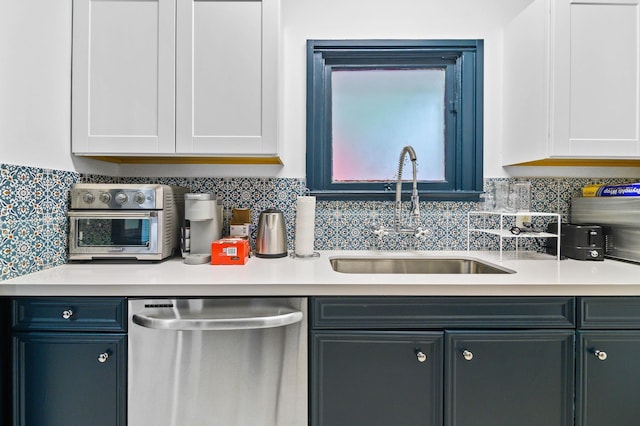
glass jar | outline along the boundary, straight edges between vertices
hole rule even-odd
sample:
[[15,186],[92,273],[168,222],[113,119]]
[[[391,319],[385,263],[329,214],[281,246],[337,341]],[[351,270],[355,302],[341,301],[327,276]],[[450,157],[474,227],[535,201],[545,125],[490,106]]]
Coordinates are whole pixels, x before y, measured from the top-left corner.
[[519,212],[529,212],[531,209],[531,181],[517,181],[513,183],[511,193],[512,200],[511,204],[514,211]]

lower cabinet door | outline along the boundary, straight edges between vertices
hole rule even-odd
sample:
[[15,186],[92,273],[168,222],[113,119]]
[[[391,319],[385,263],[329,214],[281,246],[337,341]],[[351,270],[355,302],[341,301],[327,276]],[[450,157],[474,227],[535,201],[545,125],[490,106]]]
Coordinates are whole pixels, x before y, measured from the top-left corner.
[[574,330],[552,331],[508,331],[446,332],[445,407],[445,426],[474,426],[485,425],[508,426],[567,426],[573,424],[574,370]]
[[16,332],[12,334],[14,385],[14,426],[57,426],[80,425],[103,426],[124,426],[126,422],[126,334]]
[[640,350],[640,331],[584,331],[578,333],[578,353],[576,413],[576,426],[638,426],[640,422],[640,371],[638,357]]
[[5,426],[9,425],[11,420],[10,416],[11,410],[11,388],[10,384],[11,376],[9,333],[9,300],[5,298],[0,298],[0,426]]
[[338,332],[312,332],[311,380],[311,424],[315,426],[388,426],[392,425],[413,426],[442,425],[442,348],[443,332],[388,332],[342,331]]

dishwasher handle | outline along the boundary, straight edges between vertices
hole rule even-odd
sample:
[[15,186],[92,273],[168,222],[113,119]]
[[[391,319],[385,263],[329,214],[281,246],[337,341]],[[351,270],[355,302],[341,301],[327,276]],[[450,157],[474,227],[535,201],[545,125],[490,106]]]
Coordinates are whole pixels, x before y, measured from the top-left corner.
[[229,318],[182,318],[145,315],[141,314],[133,314],[132,319],[133,323],[148,328],[164,330],[187,331],[230,330],[241,330],[260,329],[282,327],[300,322],[303,317],[303,313],[299,311],[285,311],[287,312],[264,316]]

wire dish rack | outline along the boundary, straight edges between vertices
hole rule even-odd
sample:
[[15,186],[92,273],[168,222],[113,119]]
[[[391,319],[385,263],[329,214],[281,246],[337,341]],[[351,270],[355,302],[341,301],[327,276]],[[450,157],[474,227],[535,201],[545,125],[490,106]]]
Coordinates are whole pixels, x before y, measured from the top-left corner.
[[[499,242],[500,260],[502,262],[504,241],[506,239],[515,239],[515,250],[517,255],[519,246],[518,241],[523,238],[555,238],[557,246],[557,260],[560,260],[560,243],[561,237],[560,233],[561,215],[556,213],[532,212],[507,212],[485,211],[471,211],[467,213],[467,251],[470,251],[472,232],[484,233],[499,236]],[[518,222],[530,222],[537,217],[547,217],[550,222],[555,220],[558,224],[557,233],[551,233],[537,230],[533,227],[524,226]]]

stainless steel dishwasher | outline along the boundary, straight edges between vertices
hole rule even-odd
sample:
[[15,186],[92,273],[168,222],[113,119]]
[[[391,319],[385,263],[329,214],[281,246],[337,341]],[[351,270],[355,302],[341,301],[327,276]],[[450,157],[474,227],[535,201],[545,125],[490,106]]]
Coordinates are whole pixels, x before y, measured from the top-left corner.
[[128,390],[128,426],[307,426],[307,327],[305,298],[207,298],[203,299],[129,299]]

